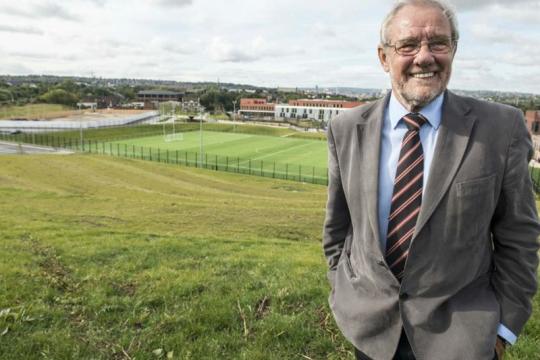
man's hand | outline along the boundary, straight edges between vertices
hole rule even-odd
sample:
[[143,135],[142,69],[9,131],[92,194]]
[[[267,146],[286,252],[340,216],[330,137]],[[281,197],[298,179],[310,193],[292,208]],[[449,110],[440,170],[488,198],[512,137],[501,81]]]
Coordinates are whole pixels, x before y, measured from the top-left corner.
[[497,355],[497,359],[500,360],[502,360],[503,359],[506,347],[506,343],[501,337],[497,336],[496,344],[495,346],[495,350]]

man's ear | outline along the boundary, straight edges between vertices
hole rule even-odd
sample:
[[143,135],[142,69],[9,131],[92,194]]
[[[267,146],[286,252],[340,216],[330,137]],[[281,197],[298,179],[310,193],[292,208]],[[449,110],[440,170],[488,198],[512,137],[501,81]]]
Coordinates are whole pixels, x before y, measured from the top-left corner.
[[377,49],[379,60],[385,72],[389,72],[389,67],[388,58],[384,48],[383,45],[379,45]]
[[454,45],[452,57],[456,57],[455,56],[457,52],[457,47],[458,43],[456,41]]

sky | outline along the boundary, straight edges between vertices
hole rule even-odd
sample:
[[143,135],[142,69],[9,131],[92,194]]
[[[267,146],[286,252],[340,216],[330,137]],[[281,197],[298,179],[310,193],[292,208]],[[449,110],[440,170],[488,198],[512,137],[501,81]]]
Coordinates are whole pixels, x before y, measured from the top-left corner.
[[[390,88],[390,80],[381,67],[376,52],[380,23],[391,6],[393,0],[131,0],[77,0],[63,1],[41,0],[0,0],[0,74],[19,75],[38,74],[172,80],[193,82],[204,81],[218,81],[272,87],[337,87]],[[540,93],[540,0],[449,0],[457,12],[461,37],[458,47],[449,88],[467,90],[492,90]]]

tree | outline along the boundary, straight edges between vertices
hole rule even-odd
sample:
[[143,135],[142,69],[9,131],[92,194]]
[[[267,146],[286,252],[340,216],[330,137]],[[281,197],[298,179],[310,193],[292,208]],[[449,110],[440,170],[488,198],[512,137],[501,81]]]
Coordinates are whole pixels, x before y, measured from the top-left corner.
[[62,89],[53,89],[40,96],[40,100],[48,103],[65,105],[70,106],[76,106],[78,100],[77,96]]
[[0,89],[0,102],[4,102],[13,101],[13,97],[11,92],[9,90],[5,89]]

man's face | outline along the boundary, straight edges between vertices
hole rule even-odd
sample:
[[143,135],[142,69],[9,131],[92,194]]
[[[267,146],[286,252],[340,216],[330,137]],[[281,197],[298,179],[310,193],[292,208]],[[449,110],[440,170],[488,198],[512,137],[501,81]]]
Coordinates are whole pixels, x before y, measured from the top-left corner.
[[384,70],[390,74],[394,94],[401,103],[411,111],[416,111],[426,105],[446,89],[451,73],[451,67],[455,51],[454,47],[446,54],[432,53],[427,45],[428,41],[439,38],[451,39],[451,28],[449,22],[440,9],[433,7],[407,5],[397,13],[387,28],[386,41],[392,45],[405,40],[421,41],[422,45],[419,52],[414,55],[401,55],[396,53],[394,48],[379,46],[378,55]]

